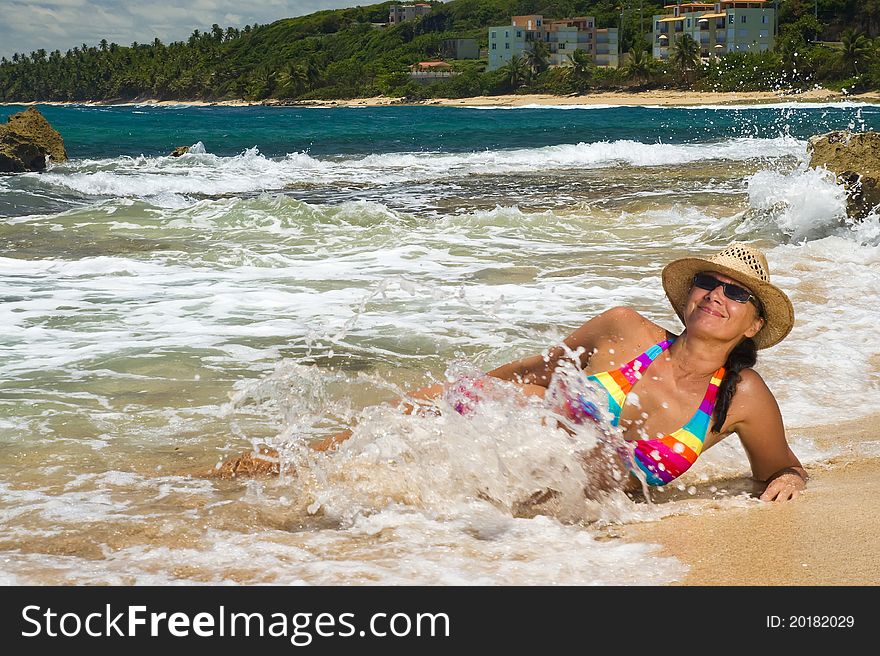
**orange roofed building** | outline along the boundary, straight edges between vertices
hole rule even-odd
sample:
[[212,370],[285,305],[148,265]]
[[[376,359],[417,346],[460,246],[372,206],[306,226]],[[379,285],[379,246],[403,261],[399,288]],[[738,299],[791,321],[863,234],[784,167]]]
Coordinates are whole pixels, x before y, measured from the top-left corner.
[[442,78],[447,78],[456,75],[450,64],[444,61],[426,61],[419,62],[410,66],[410,77],[421,82],[430,82]]

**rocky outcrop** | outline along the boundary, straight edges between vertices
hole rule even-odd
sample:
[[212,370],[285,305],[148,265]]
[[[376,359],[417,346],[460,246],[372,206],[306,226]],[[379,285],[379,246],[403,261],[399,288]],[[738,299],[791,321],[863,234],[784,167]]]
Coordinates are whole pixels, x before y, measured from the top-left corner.
[[6,125],[0,125],[0,172],[15,172],[40,171],[45,169],[47,155],[54,163],[65,162],[67,158],[62,137],[49,123],[37,109],[31,107],[25,111],[11,115]]
[[170,156],[175,157],[179,157],[183,155],[188,153],[190,149],[190,146],[179,146],[174,149],[170,154]]
[[846,131],[836,131],[813,137],[809,141],[808,151],[811,157],[810,166],[815,168],[824,167],[836,174],[838,180],[847,189],[848,201],[847,214],[854,219],[861,220],[880,204],[880,133],[874,132],[853,133]]

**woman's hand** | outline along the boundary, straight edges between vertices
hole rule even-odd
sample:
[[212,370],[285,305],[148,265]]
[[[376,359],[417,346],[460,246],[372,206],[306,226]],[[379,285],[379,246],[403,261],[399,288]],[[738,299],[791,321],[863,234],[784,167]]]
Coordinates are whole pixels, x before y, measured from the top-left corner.
[[764,492],[759,499],[763,501],[785,501],[796,498],[806,487],[806,483],[804,478],[795,468],[787,468],[771,477]]
[[731,415],[737,417],[725,432],[737,432],[747,453],[755,480],[766,482],[766,488],[759,498],[763,501],[785,501],[796,498],[806,487],[807,474],[787,443],[781,413],[775,398],[760,376],[752,368],[741,371],[741,379],[731,404]]

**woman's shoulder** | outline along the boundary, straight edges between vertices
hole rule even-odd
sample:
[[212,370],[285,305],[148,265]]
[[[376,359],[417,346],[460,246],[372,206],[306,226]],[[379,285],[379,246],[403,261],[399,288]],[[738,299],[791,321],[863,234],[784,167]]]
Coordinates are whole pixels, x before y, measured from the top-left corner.
[[[743,422],[762,414],[778,409],[775,398],[758,372],[751,368],[745,368],[739,372],[739,378],[729,404],[724,425],[718,433],[722,436],[737,432]],[[722,438],[716,438],[712,440],[713,444]]]
[[647,334],[659,337],[658,341],[664,339],[668,331],[646,317],[630,306],[615,306],[599,315],[610,325],[616,328],[616,334],[620,337],[641,336]]
[[660,342],[669,337],[669,332],[629,306],[617,306],[607,310],[585,324],[575,335],[581,338],[576,342],[597,356],[591,360],[593,368],[598,367],[604,370],[612,366],[623,357],[629,359],[636,356],[652,345]]
[[736,395],[742,395],[743,399],[748,398],[755,400],[768,395],[772,397],[773,395],[766,383],[759,373],[753,368],[749,367],[742,370],[739,373],[740,378],[736,388]]
[[728,423],[734,424],[746,418],[769,413],[775,413],[779,412],[777,401],[772,391],[758,372],[750,367],[739,372],[739,379],[730,406]]

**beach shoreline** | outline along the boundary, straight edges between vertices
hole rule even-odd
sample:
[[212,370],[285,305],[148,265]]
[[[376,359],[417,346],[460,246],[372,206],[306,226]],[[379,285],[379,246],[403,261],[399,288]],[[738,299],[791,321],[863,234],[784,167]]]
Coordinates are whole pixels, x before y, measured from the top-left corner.
[[285,101],[272,99],[262,101],[232,100],[221,101],[144,99],[123,102],[85,101],[80,102],[36,101],[16,103],[2,102],[0,106],[32,106],[36,105],[57,106],[145,106],[168,107],[178,106],[199,107],[315,107],[322,108],[345,107],[416,106],[494,107],[507,108],[535,106],[642,106],[683,107],[709,105],[741,105],[787,103],[813,103],[856,102],[880,104],[880,92],[848,94],[821,88],[801,92],[754,91],[750,92],[710,92],[663,90],[628,92],[610,91],[560,96],[548,94],[515,94],[461,98],[436,98],[419,101],[407,101],[402,98],[381,96],[354,99]]
[[834,425],[809,427],[792,431],[814,439],[818,444],[836,442],[847,445],[840,454],[824,462],[806,466],[811,478],[805,492],[796,500],[777,503],[756,503],[748,507],[732,507],[721,504],[698,514],[689,512],[671,515],[656,521],[623,526],[620,535],[625,541],[660,544],[662,555],[675,557],[687,565],[689,570],[684,579],[672,585],[695,586],[790,586],[879,585],[880,577],[876,567],[876,537],[880,529],[880,520],[875,510],[880,481],[876,474],[880,465],[877,427],[880,414]]

